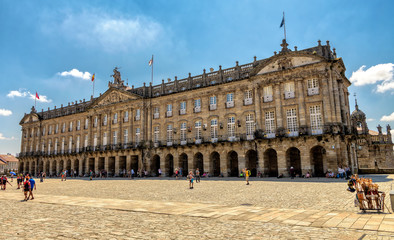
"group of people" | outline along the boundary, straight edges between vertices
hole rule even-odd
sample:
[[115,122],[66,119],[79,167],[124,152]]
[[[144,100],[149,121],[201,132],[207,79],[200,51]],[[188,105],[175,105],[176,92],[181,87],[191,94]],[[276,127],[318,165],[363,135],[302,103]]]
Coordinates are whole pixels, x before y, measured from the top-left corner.
[[341,178],[350,179],[350,178],[352,174],[351,170],[348,166],[342,167],[343,166],[338,166],[337,174],[332,171],[327,171],[325,174],[326,178]]
[[12,187],[12,185],[8,180],[7,176],[6,175],[2,175],[4,176],[1,176],[0,180],[1,186],[1,190],[6,190],[7,183],[11,185]]

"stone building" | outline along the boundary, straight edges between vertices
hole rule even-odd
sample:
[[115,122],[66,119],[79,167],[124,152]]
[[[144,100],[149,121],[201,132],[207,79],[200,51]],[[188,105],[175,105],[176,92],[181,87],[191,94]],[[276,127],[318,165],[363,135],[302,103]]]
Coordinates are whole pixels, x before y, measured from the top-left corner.
[[[21,170],[36,173],[44,170],[48,174],[56,174],[63,169],[74,169],[82,176],[90,170],[98,171],[105,168],[110,174],[118,175],[131,169],[146,169],[154,176],[160,167],[165,176],[173,175],[174,169],[182,167],[184,173],[197,168],[212,175],[237,176],[245,166],[255,175],[258,171],[267,176],[288,175],[291,165],[299,175],[309,171],[315,176],[321,176],[328,170],[335,170],[340,165],[348,165],[355,171],[359,168],[357,153],[360,139],[353,128],[348,99],[350,82],[345,76],[345,65],[328,43],[323,46],[319,40],[317,46],[302,50],[291,50],[283,39],[281,51],[268,58],[241,65],[237,64],[231,68],[208,72],[204,70],[201,75],[165,81],[155,86],[145,84],[138,88],[125,86],[118,70],[114,69],[114,80],[108,84],[109,89],[98,97],[39,112],[34,109],[21,120],[22,131],[21,152],[19,156]],[[376,166],[365,163],[363,157],[363,164],[369,168]],[[392,148],[392,142],[387,142],[386,146]]]
[[6,154],[4,155],[0,155],[0,173],[8,173],[11,171],[18,172],[19,162],[19,160],[14,156],[10,154]]

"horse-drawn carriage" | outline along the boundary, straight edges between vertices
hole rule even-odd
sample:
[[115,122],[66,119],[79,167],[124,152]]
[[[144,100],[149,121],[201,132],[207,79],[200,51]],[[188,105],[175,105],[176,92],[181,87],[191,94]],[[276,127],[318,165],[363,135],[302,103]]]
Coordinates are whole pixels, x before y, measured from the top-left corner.
[[375,210],[384,212],[384,207],[385,193],[381,191],[378,190],[379,188],[378,184],[373,184],[372,179],[366,178],[359,178],[355,177],[357,178],[352,178],[353,185],[356,191],[356,201],[360,209],[364,212],[366,212],[366,210]]

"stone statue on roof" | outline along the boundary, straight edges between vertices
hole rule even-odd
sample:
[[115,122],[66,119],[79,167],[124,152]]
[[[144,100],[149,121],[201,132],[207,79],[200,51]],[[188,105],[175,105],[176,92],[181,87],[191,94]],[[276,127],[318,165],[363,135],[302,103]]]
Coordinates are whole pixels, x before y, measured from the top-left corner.
[[119,70],[118,72],[118,67],[115,67],[113,71],[114,73],[114,74],[110,76],[114,78],[114,82],[112,83],[116,84],[120,84],[121,82],[121,76]]

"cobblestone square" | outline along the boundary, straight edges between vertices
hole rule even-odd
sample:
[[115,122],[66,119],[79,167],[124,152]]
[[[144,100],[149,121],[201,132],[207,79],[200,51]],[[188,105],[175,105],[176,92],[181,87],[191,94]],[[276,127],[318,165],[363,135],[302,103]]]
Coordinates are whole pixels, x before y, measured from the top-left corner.
[[[248,187],[242,179],[234,178],[218,178],[204,179],[199,183],[195,183],[194,189],[189,189],[187,179],[176,180],[168,178],[126,179],[117,178],[88,180],[89,179],[69,179],[63,182],[59,179],[47,179],[41,184],[37,178],[37,189],[34,200],[22,202],[23,193],[15,187],[17,181],[11,182],[14,186],[0,192],[0,210],[2,214],[2,223],[0,227],[1,239],[178,239],[194,238],[207,239],[333,239],[394,239],[394,216],[386,212],[381,214],[371,212],[363,213],[353,205],[354,194],[346,191],[346,181],[341,179],[278,179],[274,178],[252,179]],[[373,175],[372,178],[387,195],[386,204],[390,209],[389,191],[394,175]]]

